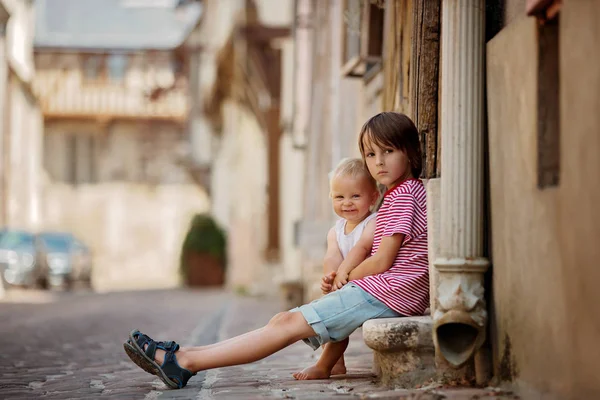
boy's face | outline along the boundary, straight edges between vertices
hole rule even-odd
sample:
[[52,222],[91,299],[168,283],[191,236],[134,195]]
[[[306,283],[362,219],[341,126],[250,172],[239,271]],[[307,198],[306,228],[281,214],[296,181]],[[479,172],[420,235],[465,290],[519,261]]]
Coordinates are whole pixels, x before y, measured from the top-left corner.
[[356,177],[348,176],[337,176],[331,182],[331,194],[334,211],[339,217],[343,218],[352,223],[360,223],[369,213],[369,208],[377,202],[378,194],[376,190],[366,177],[360,176]]
[[404,151],[390,147],[381,147],[366,140],[364,142],[364,156],[367,167],[371,174],[379,183],[385,185],[389,190],[403,181],[412,177],[409,159]]

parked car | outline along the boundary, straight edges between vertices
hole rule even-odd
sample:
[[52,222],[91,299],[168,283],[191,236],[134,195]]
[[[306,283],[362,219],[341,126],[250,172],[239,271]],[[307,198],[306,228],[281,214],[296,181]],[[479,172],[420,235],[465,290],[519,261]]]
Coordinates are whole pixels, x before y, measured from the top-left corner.
[[23,230],[9,229],[3,229],[0,234],[0,273],[5,282],[10,285],[29,287],[39,286],[43,287],[45,282],[45,277],[40,265],[36,261],[36,244],[35,235],[29,232]]
[[66,232],[43,232],[38,235],[39,262],[45,274],[46,279],[50,287],[65,287],[69,288],[74,283],[79,283],[89,287],[91,283],[92,263],[92,255],[90,249],[81,241],[76,238],[73,234]]

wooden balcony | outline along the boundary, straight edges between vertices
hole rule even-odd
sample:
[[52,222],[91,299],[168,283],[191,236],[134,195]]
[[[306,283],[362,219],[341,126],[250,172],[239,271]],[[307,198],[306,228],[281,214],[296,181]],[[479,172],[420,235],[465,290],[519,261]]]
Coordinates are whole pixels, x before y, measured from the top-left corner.
[[71,79],[53,74],[39,74],[34,84],[34,90],[39,98],[45,119],[62,119],[66,118],[81,119],[96,119],[104,121],[119,119],[169,120],[176,122],[184,122],[188,114],[189,102],[187,91],[185,85],[162,89],[158,88],[132,88],[120,83],[100,82],[83,82],[79,79]]

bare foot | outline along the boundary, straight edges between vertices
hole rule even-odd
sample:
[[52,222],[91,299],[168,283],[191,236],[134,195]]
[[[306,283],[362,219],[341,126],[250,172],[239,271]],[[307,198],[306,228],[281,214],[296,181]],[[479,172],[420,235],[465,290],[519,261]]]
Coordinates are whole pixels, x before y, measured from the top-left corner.
[[293,373],[294,378],[298,380],[309,380],[324,379],[328,379],[331,375],[327,369],[319,366],[316,364],[306,368],[300,372]]
[[347,370],[345,364],[343,356],[336,362],[336,363],[331,372],[331,375],[342,375],[346,374]]

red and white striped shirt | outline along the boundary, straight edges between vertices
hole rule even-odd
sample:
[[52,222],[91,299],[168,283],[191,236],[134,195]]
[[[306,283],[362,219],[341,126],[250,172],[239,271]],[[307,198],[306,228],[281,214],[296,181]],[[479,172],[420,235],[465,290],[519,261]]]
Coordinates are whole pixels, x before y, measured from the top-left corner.
[[379,210],[376,219],[376,227],[371,255],[376,253],[380,245],[382,237],[397,234],[405,235],[402,244],[392,265],[388,270],[381,274],[373,275],[352,282],[357,285],[395,311],[406,316],[422,315],[429,305],[429,280],[427,234],[426,195],[423,183],[416,179],[409,179],[390,190],[385,194],[382,206]]

